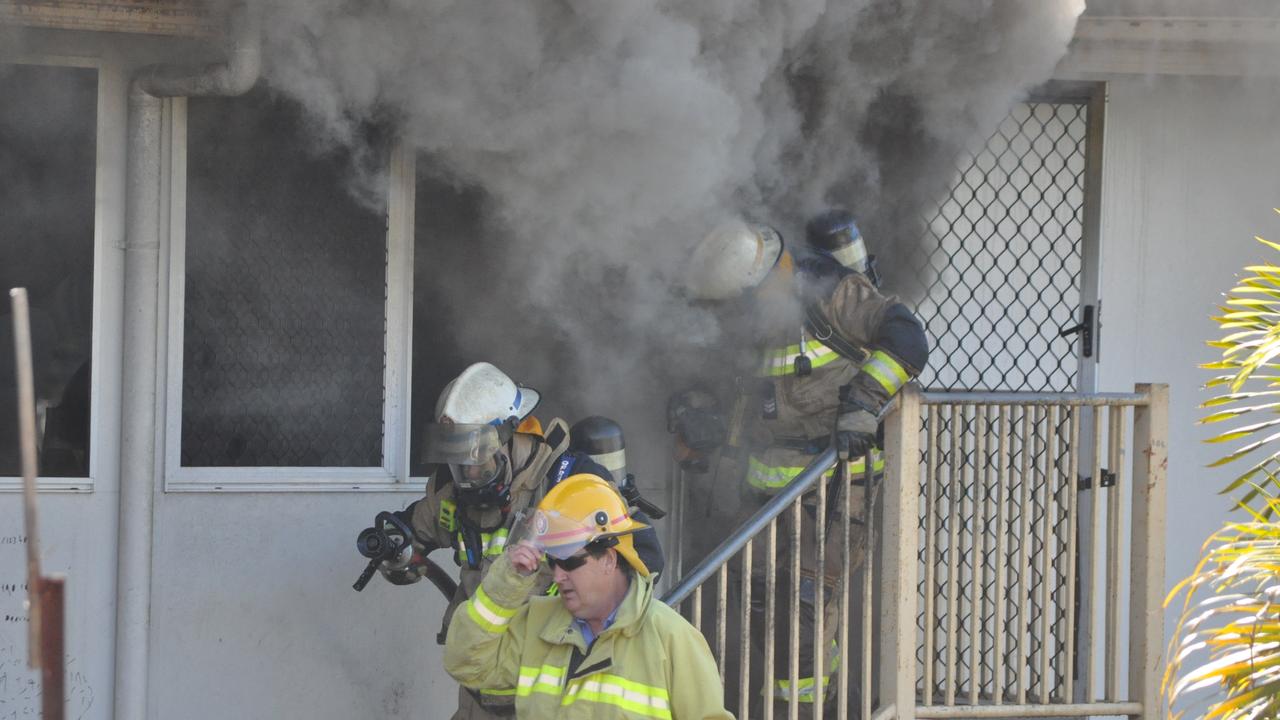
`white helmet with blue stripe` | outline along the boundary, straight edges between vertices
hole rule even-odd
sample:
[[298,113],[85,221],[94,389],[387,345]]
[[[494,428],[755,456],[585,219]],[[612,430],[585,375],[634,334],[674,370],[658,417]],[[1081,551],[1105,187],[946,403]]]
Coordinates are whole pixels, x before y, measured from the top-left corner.
[[436,421],[466,425],[473,424],[499,424],[513,417],[518,421],[522,420],[534,410],[540,399],[540,394],[532,388],[520,386],[495,366],[486,362],[477,362],[467,368],[444,388],[436,405]]
[[695,247],[686,269],[686,287],[691,297],[698,300],[717,301],[729,300],[738,297],[760,285],[782,258],[784,247],[780,234],[770,226],[733,219],[717,226]]

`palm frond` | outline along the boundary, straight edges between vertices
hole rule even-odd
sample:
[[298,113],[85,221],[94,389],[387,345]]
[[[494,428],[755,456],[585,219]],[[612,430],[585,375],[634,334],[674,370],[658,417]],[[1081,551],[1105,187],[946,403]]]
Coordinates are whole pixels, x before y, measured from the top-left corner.
[[[1280,431],[1280,374],[1276,373],[1280,350],[1280,265],[1262,264],[1244,268],[1251,275],[1237,282],[1214,318],[1224,335],[1208,344],[1221,351],[1221,359],[1201,366],[1218,373],[1204,385],[1222,392],[1200,406],[1208,411],[1199,424],[1235,424],[1205,440],[1210,443],[1232,445],[1231,449],[1209,467],[1223,466],[1259,452],[1263,455],[1226,484],[1222,494],[1245,493],[1235,502],[1248,516],[1248,521],[1229,523],[1207,540],[1195,570],[1172,589],[1165,603],[1170,606],[1181,598],[1179,621],[1167,652],[1163,686],[1170,717],[1189,716],[1238,720],[1280,717],[1280,523],[1274,520],[1280,513]],[[1280,244],[1257,238],[1270,249],[1280,251]]]

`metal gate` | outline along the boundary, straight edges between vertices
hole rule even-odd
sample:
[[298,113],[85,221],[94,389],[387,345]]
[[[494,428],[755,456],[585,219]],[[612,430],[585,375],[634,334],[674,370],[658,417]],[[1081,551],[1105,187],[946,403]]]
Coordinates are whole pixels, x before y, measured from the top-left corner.
[[[963,160],[953,188],[929,220],[921,275],[930,279],[916,310],[931,339],[930,361],[920,382],[932,390],[1044,392],[1092,392],[1097,354],[1098,229],[1104,97],[1101,85],[1059,85],[1015,108],[981,148]],[[980,482],[943,487],[938,500],[959,511],[950,517],[921,512],[921,578],[948,571],[950,591],[960,598],[989,592],[990,578],[975,577],[974,559],[1007,542],[1041,553],[1058,550],[1043,568],[1030,565],[1026,578],[1013,569],[1008,581],[1022,594],[1023,621],[1044,629],[1028,638],[1040,659],[1029,679],[1044,696],[1072,700],[1074,676],[1083,670],[1067,648],[1090,652],[1088,635],[1071,642],[1056,631],[1075,612],[1091,610],[1094,587],[1077,579],[1092,577],[1092,537],[1080,538],[1082,553],[1066,557],[1072,526],[1092,522],[1093,493],[1081,492],[1078,516],[1067,513],[1063,501],[1081,479],[1066,472],[1072,457],[1086,469],[1094,466],[1093,447],[1074,448],[1065,438],[1093,436],[1093,416],[1078,417],[1074,407],[1029,425],[1022,462],[1058,471],[1031,479],[1017,532],[974,511],[985,502]],[[921,581],[917,625],[923,637],[950,636],[966,649],[990,648],[989,618],[969,607],[947,609],[931,601],[938,588]],[[924,698],[957,690],[934,680],[933,668],[952,667],[970,681],[999,674],[1000,662],[988,654],[958,653],[954,643],[926,643],[916,649]],[[929,415],[923,433],[935,439],[971,436],[990,420],[973,413]],[[942,450],[943,463],[972,474],[990,460],[983,448],[961,444]],[[953,635],[967,624],[976,629],[972,636]],[[926,481],[921,486],[922,499],[936,491]]]

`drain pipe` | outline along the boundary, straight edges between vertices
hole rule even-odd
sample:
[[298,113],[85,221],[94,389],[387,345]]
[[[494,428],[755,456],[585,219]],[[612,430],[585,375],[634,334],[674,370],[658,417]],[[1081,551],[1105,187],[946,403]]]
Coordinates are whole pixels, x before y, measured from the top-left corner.
[[121,439],[115,651],[114,718],[147,719],[149,642],[154,497],[157,479],[157,384],[164,351],[158,344],[159,254],[161,239],[161,98],[181,96],[231,96],[243,94],[253,86],[260,75],[261,37],[259,17],[242,2],[231,11],[228,30],[229,54],[226,62],[196,71],[168,66],[144,67],[134,78],[129,92],[126,224],[124,251],[124,295]]

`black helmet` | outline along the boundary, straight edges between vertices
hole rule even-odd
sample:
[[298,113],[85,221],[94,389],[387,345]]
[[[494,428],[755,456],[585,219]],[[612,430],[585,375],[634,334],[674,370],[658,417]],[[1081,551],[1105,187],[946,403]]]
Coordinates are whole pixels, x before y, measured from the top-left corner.
[[875,264],[875,256],[868,253],[866,244],[856,224],[852,213],[846,209],[836,208],[824,212],[811,219],[806,226],[806,241],[810,248],[821,255],[831,259],[846,269],[864,274],[876,285],[879,285],[879,276]]
[[583,453],[608,470],[616,486],[621,489],[627,486],[629,479],[626,468],[625,442],[623,432],[619,424],[614,420],[600,416],[590,416],[575,423],[570,430],[570,443],[569,450]]

